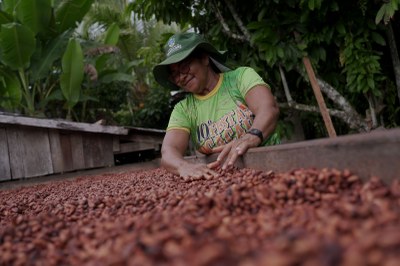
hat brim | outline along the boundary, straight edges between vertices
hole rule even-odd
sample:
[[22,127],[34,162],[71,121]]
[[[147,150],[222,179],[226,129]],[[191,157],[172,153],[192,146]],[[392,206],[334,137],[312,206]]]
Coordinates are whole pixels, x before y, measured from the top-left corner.
[[179,90],[180,88],[175,84],[168,79],[170,74],[169,69],[169,65],[172,64],[177,63],[183,60],[193,52],[197,48],[202,50],[208,53],[211,57],[222,65],[226,60],[226,51],[219,51],[214,48],[210,43],[206,42],[200,42],[196,45],[195,45],[190,49],[185,50],[172,55],[157,65],[153,69],[153,74],[157,82],[164,87],[173,90]]

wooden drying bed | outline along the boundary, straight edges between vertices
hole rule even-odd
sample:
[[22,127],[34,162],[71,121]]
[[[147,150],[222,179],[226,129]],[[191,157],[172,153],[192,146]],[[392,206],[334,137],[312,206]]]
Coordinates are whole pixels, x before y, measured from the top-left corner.
[[[266,171],[283,172],[301,168],[327,168],[348,169],[357,174],[362,178],[366,179],[372,176],[378,176],[388,182],[394,179],[400,179],[400,129],[391,129],[362,134],[347,135],[334,138],[327,138],[273,146],[257,148],[251,150],[241,158],[237,164],[238,167],[243,167]],[[196,156],[188,157],[188,160],[207,163],[215,160],[217,155],[210,156]]]
[[164,134],[163,130],[148,129],[129,127],[107,126],[96,124],[80,123],[61,120],[36,118],[0,113],[0,181],[28,178],[33,177],[95,168],[115,166],[114,156],[129,153],[145,151],[159,152]]

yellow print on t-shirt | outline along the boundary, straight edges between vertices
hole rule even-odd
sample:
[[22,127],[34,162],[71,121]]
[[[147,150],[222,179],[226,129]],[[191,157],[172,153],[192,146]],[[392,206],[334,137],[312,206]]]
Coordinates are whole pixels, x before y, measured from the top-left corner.
[[239,138],[243,135],[250,129],[253,122],[254,116],[252,112],[242,103],[238,102],[237,108],[233,110],[226,114],[218,120],[214,122],[210,120],[206,122],[201,123],[197,128],[196,135],[197,133],[197,141],[200,145],[198,151],[202,153],[207,154],[211,153],[213,148],[223,145],[228,143],[234,139]]

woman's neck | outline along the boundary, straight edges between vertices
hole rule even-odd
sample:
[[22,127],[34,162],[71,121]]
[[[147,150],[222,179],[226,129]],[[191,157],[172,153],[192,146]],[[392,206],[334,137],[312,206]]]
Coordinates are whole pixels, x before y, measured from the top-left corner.
[[204,96],[208,94],[214,89],[217,84],[219,80],[219,74],[210,69],[208,75],[207,83],[206,86],[202,92],[201,95]]

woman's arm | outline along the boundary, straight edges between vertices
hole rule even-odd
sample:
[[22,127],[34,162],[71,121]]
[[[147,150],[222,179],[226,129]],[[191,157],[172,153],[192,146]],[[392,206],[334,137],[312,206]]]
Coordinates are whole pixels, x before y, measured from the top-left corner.
[[268,138],[274,131],[279,117],[279,108],[271,91],[268,87],[261,85],[257,85],[249,91],[246,95],[245,100],[249,108],[255,116],[252,127],[261,130],[263,134],[264,139]]
[[[264,139],[268,138],[274,131],[279,117],[279,108],[269,88],[264,85],[257,85],[248,92],[245,97],[246,104],[255,116],[252,127],[261,131]],[[222,169],[232,166],[239,156],[245,154],[249,148],[256,147],[261,144],[261,140],[256,136],[251,134],[247,134],[242,137],[227,144],[213,149],[213,152],[220,152],[216,162],[209,165],[212,167],[216,167],[222,164]]]
[[189,180],[191,178],[198,179],[203,177],[207,179],[217,176],[217,173],[209,168],[205,165],[201,164],[194,164],[189,162],[184,159],[184,155],[188,146],[189,140],[189,133],[184,130],[178,129],[174,129],[167,131],[163,141],[161,152],[162,154],[161,165],[165,168],[170,172],[174,174],[179,175],[185,180]]

